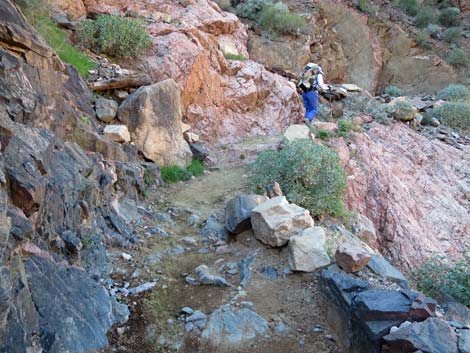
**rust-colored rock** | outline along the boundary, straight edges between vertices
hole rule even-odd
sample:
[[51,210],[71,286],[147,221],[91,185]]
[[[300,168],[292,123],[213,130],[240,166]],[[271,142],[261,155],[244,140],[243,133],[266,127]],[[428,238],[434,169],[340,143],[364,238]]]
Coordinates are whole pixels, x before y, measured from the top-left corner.
[[454,256],[462,255],[469,248],[470,220],[469,207],[470,186],[468,179],[470,164],[470,147],[462,146],[458,149],[437,140],[429,140],[402,124],[398,123],[390,126],[375,126],[366,133],[351,133],[356,152],[354,157],[349,162],[346,169],[349,174],[346,201],[349,209],[360,213],[372,220],[377,231],[377,241],[381,252],[389,256],[400,268],[410,268],[436,252]]
[[80,18],[86,16],[86,9],[84,5],[82,0],[52,0],[53,5],[54,4],[60,9],[66,13],[73,18]]
[[360,247],[352,242],[347,242],[340,245],[337,249],[335,256],[336,261],[337,265],[347,272],[353,273],[359,271],[365,267],[371,258],[371,256],[365,249]]

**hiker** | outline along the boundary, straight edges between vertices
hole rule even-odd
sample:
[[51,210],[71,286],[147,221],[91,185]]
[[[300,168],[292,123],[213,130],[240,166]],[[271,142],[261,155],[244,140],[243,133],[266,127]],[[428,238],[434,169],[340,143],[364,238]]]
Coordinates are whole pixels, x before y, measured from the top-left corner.
[[319,89],[322,91],[327,91],[331,89],[328,85],[324,84],[323,78],[324,74],[320,66],[314,63],[308,63],[305,67],[300,81],[298,86],[302,89],[302,96],[305,108],[306,109],[304,121],[306,124],[310,125],[313,120],[316,116],[318,112]]

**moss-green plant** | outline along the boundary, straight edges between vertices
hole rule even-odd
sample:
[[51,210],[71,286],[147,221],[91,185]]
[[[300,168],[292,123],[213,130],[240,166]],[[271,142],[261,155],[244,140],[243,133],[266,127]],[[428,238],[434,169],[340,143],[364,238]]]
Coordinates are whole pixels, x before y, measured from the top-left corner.
[[417,45],[425,49],[431,49],[432,47],[432,43],[430,39],[430,36],[428,32],[423,30],[419,30],[416,34],[416,38],[415,38]]
[[262,9],[267,5],[272,6],[273,4],[272,0],[249,0],[236,5],[236,13],[239,17],[253,20],[257,20]]
[[384,93],[392,97],[397,97],[402,96],[403,93],[401,88],[398,87],[393,85],[389,85],[384,89]]
[[136,57],[143,54],[151,45],[151,38],[145,30],[143,20],[132,18],[126,18],[114,15],[101,15],[95,20],[85,20],[81,22],[79,34],[79,38],[82,44],[97,51],[116,57]]
[[456,27],[460,25],[460,9],[456,7],[449,7],[442,10],[438,18],[440,24],[446,27]]
[[447,62],[452,65],[458,67],[463,67],[469,65],[470,63],[469,53],[466,53],[463,49],[459,48],[455,48],[450,51],[450,52],[447,57]]
[[440,33],[441,29],[441,28],[439,25],[430,23],[426,28],[426,32],[431,36],[429,37],[437,39]]
[[434,118],[436,118],[443,124],[465,133],[470,133],[470,103],[466,102],[446,102],[441,106],[437,108],[433,109],[432,114]]
[[194,159],[193,159],[190,165],[186,168],[188,172],[192,174],[194,176],[199,176],[203,174],[205,169],[202,162],[198,160]]
[[190,172],[187,171],[187,169],[179,166],[174,165],[170,165],[168,166],[163,166],[161,169],[161,176],[164,181],[169,183],[173,183],[184,180],[189,180],[192,176]]
[[448,294],[458,301],[465,305],[470,306],[470,268],[467,261],[454,259],[438,255],[434,255],[416,270],[412,272],[412,276],[416,282],[418,289],[422,291],[426,294],[433,297],[440,297],[442,292]]
[[357,7],[360,11],[365,12],[367,13],[369,10],[369,0],[358,0]]
[[263,192],[265,185],[276,180],[286,196],[290,201],[306,208],[315,216],[327,214],[339,217],[344,212],[343,197],[345,186],[345,176],[342,169],[339,158],[336,152],[324,146],[319,145],[307,140],[286,143],[280,151],[268,151],[262,152],[251,166],[251,185],[256,192]]
[[92,69],[96,66],[96,63],[69,42],[67,36],[48,15],[49,11],[48,4],[41,0],[22,0],[20,4],[22,11],[29,22],[46,41],[49,46],[54,50],[63,62],[70,64],[75,67],[80,74],[84,77],[88,76],[88,71]]
[[228,53],[224,52],[224,57],[229,60],[232,60],[241,61],[245,60],[245,58],[242,54],[238,54]]
[[143,177],[144,183],[147,187],[148,187],[155,183],[155,179],[152,175],[152,174],[149,169],[145,168],[144,169]]
[[261,11],[258,22],[261,28],[273,34],[294,34],[301,30],[307,24],[304,18],[296,14],[290,12],[286,5],[281,2],[278,2],[270,6],[264,6]]
[[88,125],[90,122],[89,117],[85,115],[82,115],[80,121],[81,119],[81,122]]
[[399,0],[399,5],[402,10],[406,13],[411,16],[416,16],[418,13],[419,9],[419,5],[417,1],[418,0]]
[[429,24],[433,24],[437,22],[437,18],[436,11],[433,7],[426,6],[428,7],[421,8],[418,13],[415,19],[415,25],[419,28],[426,28]]
[[316,129],[315,136],[318,138],[322,140],[327,141],[332,137],[334,136],[334,133],[328,130],[320,129],[318,129],[317,131]]
[[346,137],[352,129],[352,121],[348,119],[339,119],[338,122],[338,127],[337,136],[342,137]]
[[462,29],[459,27],[449,27],[444,33],[444,39],[449,43],[458,43],[460,39],[462,36]]
[[470,89],[463,85],[459,84],[451,84],[437,93],[437,98],[440,99],[453,102],[466,102],[470,103]]

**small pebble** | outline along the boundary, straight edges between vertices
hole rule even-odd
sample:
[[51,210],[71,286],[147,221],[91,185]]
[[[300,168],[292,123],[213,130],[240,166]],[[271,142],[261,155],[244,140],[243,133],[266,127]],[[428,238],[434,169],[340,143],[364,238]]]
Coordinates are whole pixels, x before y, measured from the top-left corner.
[[132,259],[132,255],[131,255],[127,253],[123,252],[121,255],[123,259],[124,259],[128,261]]

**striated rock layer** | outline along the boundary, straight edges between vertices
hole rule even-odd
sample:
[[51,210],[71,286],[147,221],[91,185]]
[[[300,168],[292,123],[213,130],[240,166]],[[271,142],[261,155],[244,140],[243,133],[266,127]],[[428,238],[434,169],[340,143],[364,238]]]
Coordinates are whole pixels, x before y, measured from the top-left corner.
[[470,148],[466,145],[460,150],[436,140],[431,141],[404,125],[399,123],[389,126],[376,126],[366,133],[352,134],[354,142],[352,146],[354,157],[348,162],[346,169],[349,174],[347,190],[347,203],[349,208],[365,215],[373,221],[377,231],[379,248],[403,268],[408,268],[430,256],[433,251],[454,256],[462,255],[470,249],[470,162]]

